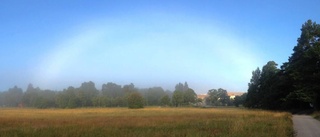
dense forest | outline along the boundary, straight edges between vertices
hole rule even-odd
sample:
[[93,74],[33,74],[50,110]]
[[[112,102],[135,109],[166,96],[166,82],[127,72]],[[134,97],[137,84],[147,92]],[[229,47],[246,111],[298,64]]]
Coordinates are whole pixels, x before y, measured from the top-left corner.
[[245,101],[245,106],[249,108],[257,108],[275,110],[297,110],[314,109],[319,110],[320,106],[320,25],[315,22],[309,20],[303,24],[301,30],[301,34],[297,41],[297,45],[293,48],[293,52],[289,59],[278,68],[278,64],[274,61],[270,61],[260,69],[258,68],[252,72],[252,77],[250,81],[246,100]]

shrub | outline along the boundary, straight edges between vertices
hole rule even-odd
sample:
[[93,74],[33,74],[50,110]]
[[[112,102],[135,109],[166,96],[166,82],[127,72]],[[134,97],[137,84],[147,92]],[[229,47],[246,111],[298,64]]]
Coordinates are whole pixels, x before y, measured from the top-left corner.
[[144,99],[140,93],[136,92],[132,93],[131,93],[128,98],[128,108],[133,109],[143,108],[144,106]]

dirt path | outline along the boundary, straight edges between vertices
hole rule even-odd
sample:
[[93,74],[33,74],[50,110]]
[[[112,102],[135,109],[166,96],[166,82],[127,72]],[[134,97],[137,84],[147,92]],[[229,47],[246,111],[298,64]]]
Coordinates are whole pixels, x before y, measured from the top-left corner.
[[297,137],[320,137],[320,121],[319,121],[315,119],[310,116],[306,115],[293,115],[293,119],[294,129],[297,134]]

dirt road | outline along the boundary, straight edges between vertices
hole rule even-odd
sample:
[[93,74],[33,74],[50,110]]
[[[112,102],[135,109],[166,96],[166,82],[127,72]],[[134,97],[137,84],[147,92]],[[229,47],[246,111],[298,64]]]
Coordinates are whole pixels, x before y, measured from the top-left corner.
[[315,119],[310,116],[306,115],[293,115],[293,119],[294,129],[296,133],[297,137],[320,137],[320,121],[319,121]]

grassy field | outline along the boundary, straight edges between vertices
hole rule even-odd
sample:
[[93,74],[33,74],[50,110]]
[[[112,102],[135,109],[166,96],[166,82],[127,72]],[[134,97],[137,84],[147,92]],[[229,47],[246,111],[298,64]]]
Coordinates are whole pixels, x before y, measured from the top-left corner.
[[138,109],[116,108],[94,108],[72,109],[24,109],[10,108],[4,109],[0,109],[0,137],[30,136],[49,137],[53,136],[60,137],[65,137],[70,136],[75,137],[79,136],[88,137],[109,136],[116,137],[120,136],[127,137],[164,137],[173,136],[178,137],[182,136],[193,137],[204,137],[208,136],[223,137],[280,137],[293,136],[293,129],[292,125],[291,114],[287,113],[274,112],[255,110],[251,110],[231,108],[210,108],[206,109],[200,108],[150,108]]

